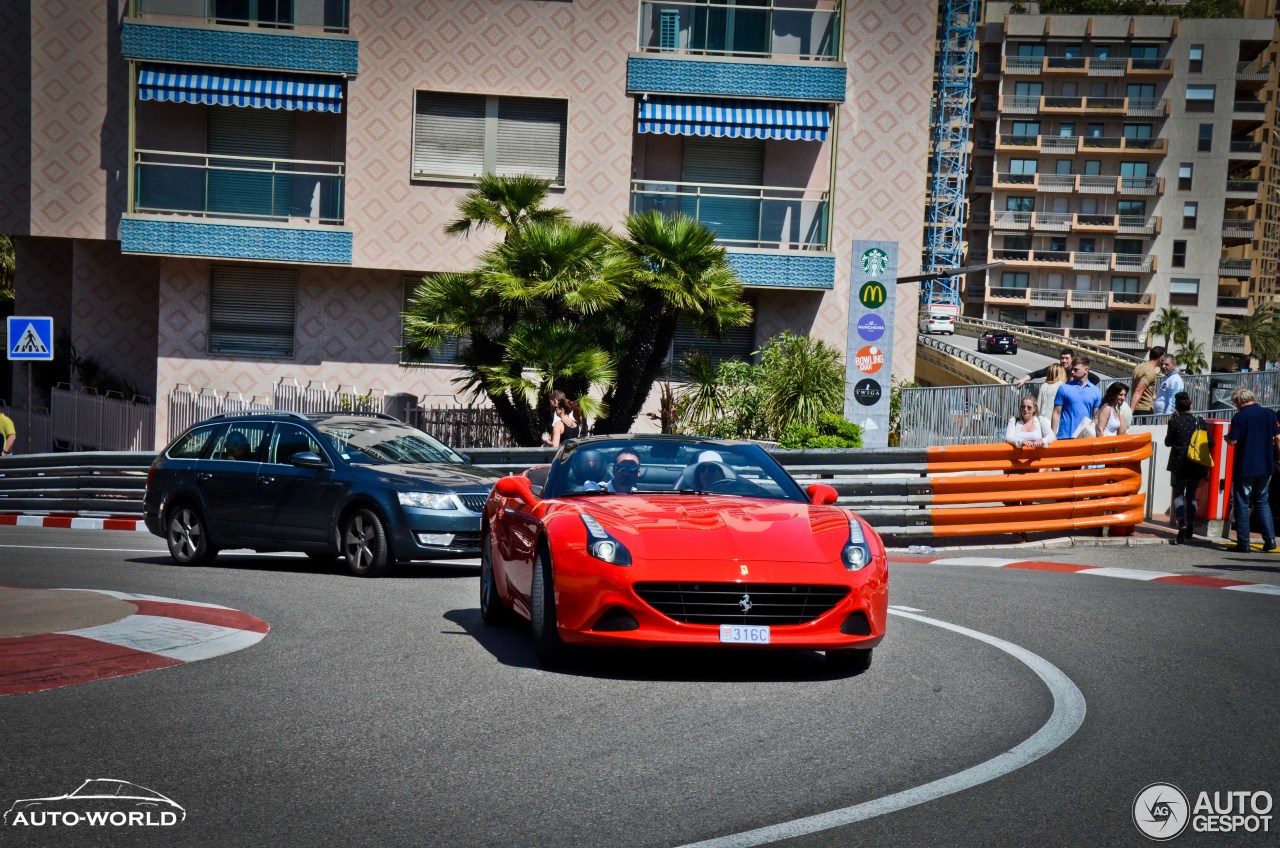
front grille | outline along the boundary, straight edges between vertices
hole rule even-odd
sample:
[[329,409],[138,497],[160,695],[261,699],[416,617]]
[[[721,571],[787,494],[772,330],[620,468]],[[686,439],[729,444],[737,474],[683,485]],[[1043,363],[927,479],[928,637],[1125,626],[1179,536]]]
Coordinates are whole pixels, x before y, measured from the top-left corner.
[[460,494],[456,497],[460,499],[464,507],[469,510],[478,513],[483,513],[484,507],[488,499],[488,495],[480,494]]
[[449,547],[453,548],[470,549],[478,549],[481,544],[481,532],[461,532],[459,533],[454,533],[454,538]]
[[701,583],[640,583],[635,585],[635,591],[645,602],[664,615],[681,623],[710,625],[727,624],[792,625],[807,623],[830,611],[849,594],[849,587],[804,584]]

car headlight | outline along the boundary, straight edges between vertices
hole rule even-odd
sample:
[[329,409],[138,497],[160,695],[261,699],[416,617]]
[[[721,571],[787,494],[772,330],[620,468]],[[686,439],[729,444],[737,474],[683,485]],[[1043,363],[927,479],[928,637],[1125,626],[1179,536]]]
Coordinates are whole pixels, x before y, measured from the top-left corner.
[[623,544],[609,534],[593,516],[583,513],[581,517],[588,533],[587,549],[591,556],[614,565],[626,567],[631,565],[632,561],[628,550]]
[[870,549],[860,521],[855,518],[849,517],[850,538],[842,552],[842,558],[846,568],[851,571],[858,571],[867,565],[871,560]]
[[397,496],[400,504],[407,507],[414,507],[435,510],[453,510],[458,508],[453,495],[447,494],[420,492],[398,492]]

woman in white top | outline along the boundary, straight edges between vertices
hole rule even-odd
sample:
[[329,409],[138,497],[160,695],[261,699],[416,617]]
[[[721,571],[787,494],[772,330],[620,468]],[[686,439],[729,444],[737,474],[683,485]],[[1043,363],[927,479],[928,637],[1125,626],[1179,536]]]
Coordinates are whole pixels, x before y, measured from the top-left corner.
[[1045,383],[1039,388],[1037,400],[1038,409],[1048,413],[1052,412],[1058,390],[1067,380],[1067,372],[1060,363],[1055,362],[1047,368]]
[[1006,432],[1006,441],[1018,448],[1033,448],[1047,446],[1055,440],[1051,426],[1047,420],[1039,415],[1039,409],[1036,399],[1028,395],[1021,399],[1019,405],[1019,415],[1009,420]]
[[1128,387],[1123,382],[1114,382],[1108,387],[1101,404],[1096,414],[1095,424],[1098,436],[1103,437],[1127,434],[1128,422],[1121,410],[1127,396]]

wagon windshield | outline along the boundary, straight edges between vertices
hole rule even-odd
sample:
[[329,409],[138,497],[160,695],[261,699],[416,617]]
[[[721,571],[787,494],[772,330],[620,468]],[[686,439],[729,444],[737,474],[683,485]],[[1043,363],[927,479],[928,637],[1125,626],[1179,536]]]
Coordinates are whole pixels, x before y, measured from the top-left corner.
[[727,443],[698,440],[627,438],[573,443],[562,450],[550,467],[544,497],[584,496],[616,494],[721,495],[808,502],[802,489],[764,449],[752,443]]

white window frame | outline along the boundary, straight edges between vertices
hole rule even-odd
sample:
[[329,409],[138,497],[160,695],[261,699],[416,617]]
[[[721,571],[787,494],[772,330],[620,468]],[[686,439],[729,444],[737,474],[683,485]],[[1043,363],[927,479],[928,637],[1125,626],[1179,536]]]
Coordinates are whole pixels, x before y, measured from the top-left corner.
[[1190,295],[1198,297],[1199,291],[1199,279],[1195,278],[1189,278],[1171,277],[1169,285],[1169,291],[1171,295]]
[[[296,350],[296,335],[298,272],[292,269],[215,265],[210,268],[209,287],[208,332],[205,351],[211,356],[294,358]],[[265,339],[275,339],[277,343],[258,346],[235,339],[255,336],[255,331]],[[281,345],[287,331],[287,349]],[[267,310],[267,297],[273,309]],[[225,311],[220,317],[216,312],[220,309]],[[241,331],[234,333],[227,325]]]
[[[415,89],[411,103],[412,123],[410,154],[410,178],[414,181],[473,184],[484,174],[517,172],[502,170],[502,150],[500,144],[502,101],[539,101],[549,104],[563,104],[563,119],[560,124],[558,175],[550,178],[552,186],[559,188],[565,187],[567,176],[569,109],[569,99],[564,97],[526,96],[510,94],[499,95],[477,92],[462,92],[431,89]],[[420,161],[417,151],[421,100],[432,95],[483,99],[482,140],[483,148],[481,174],[467,175],[447,172],[442,168],[431,168],[429,161]]]

